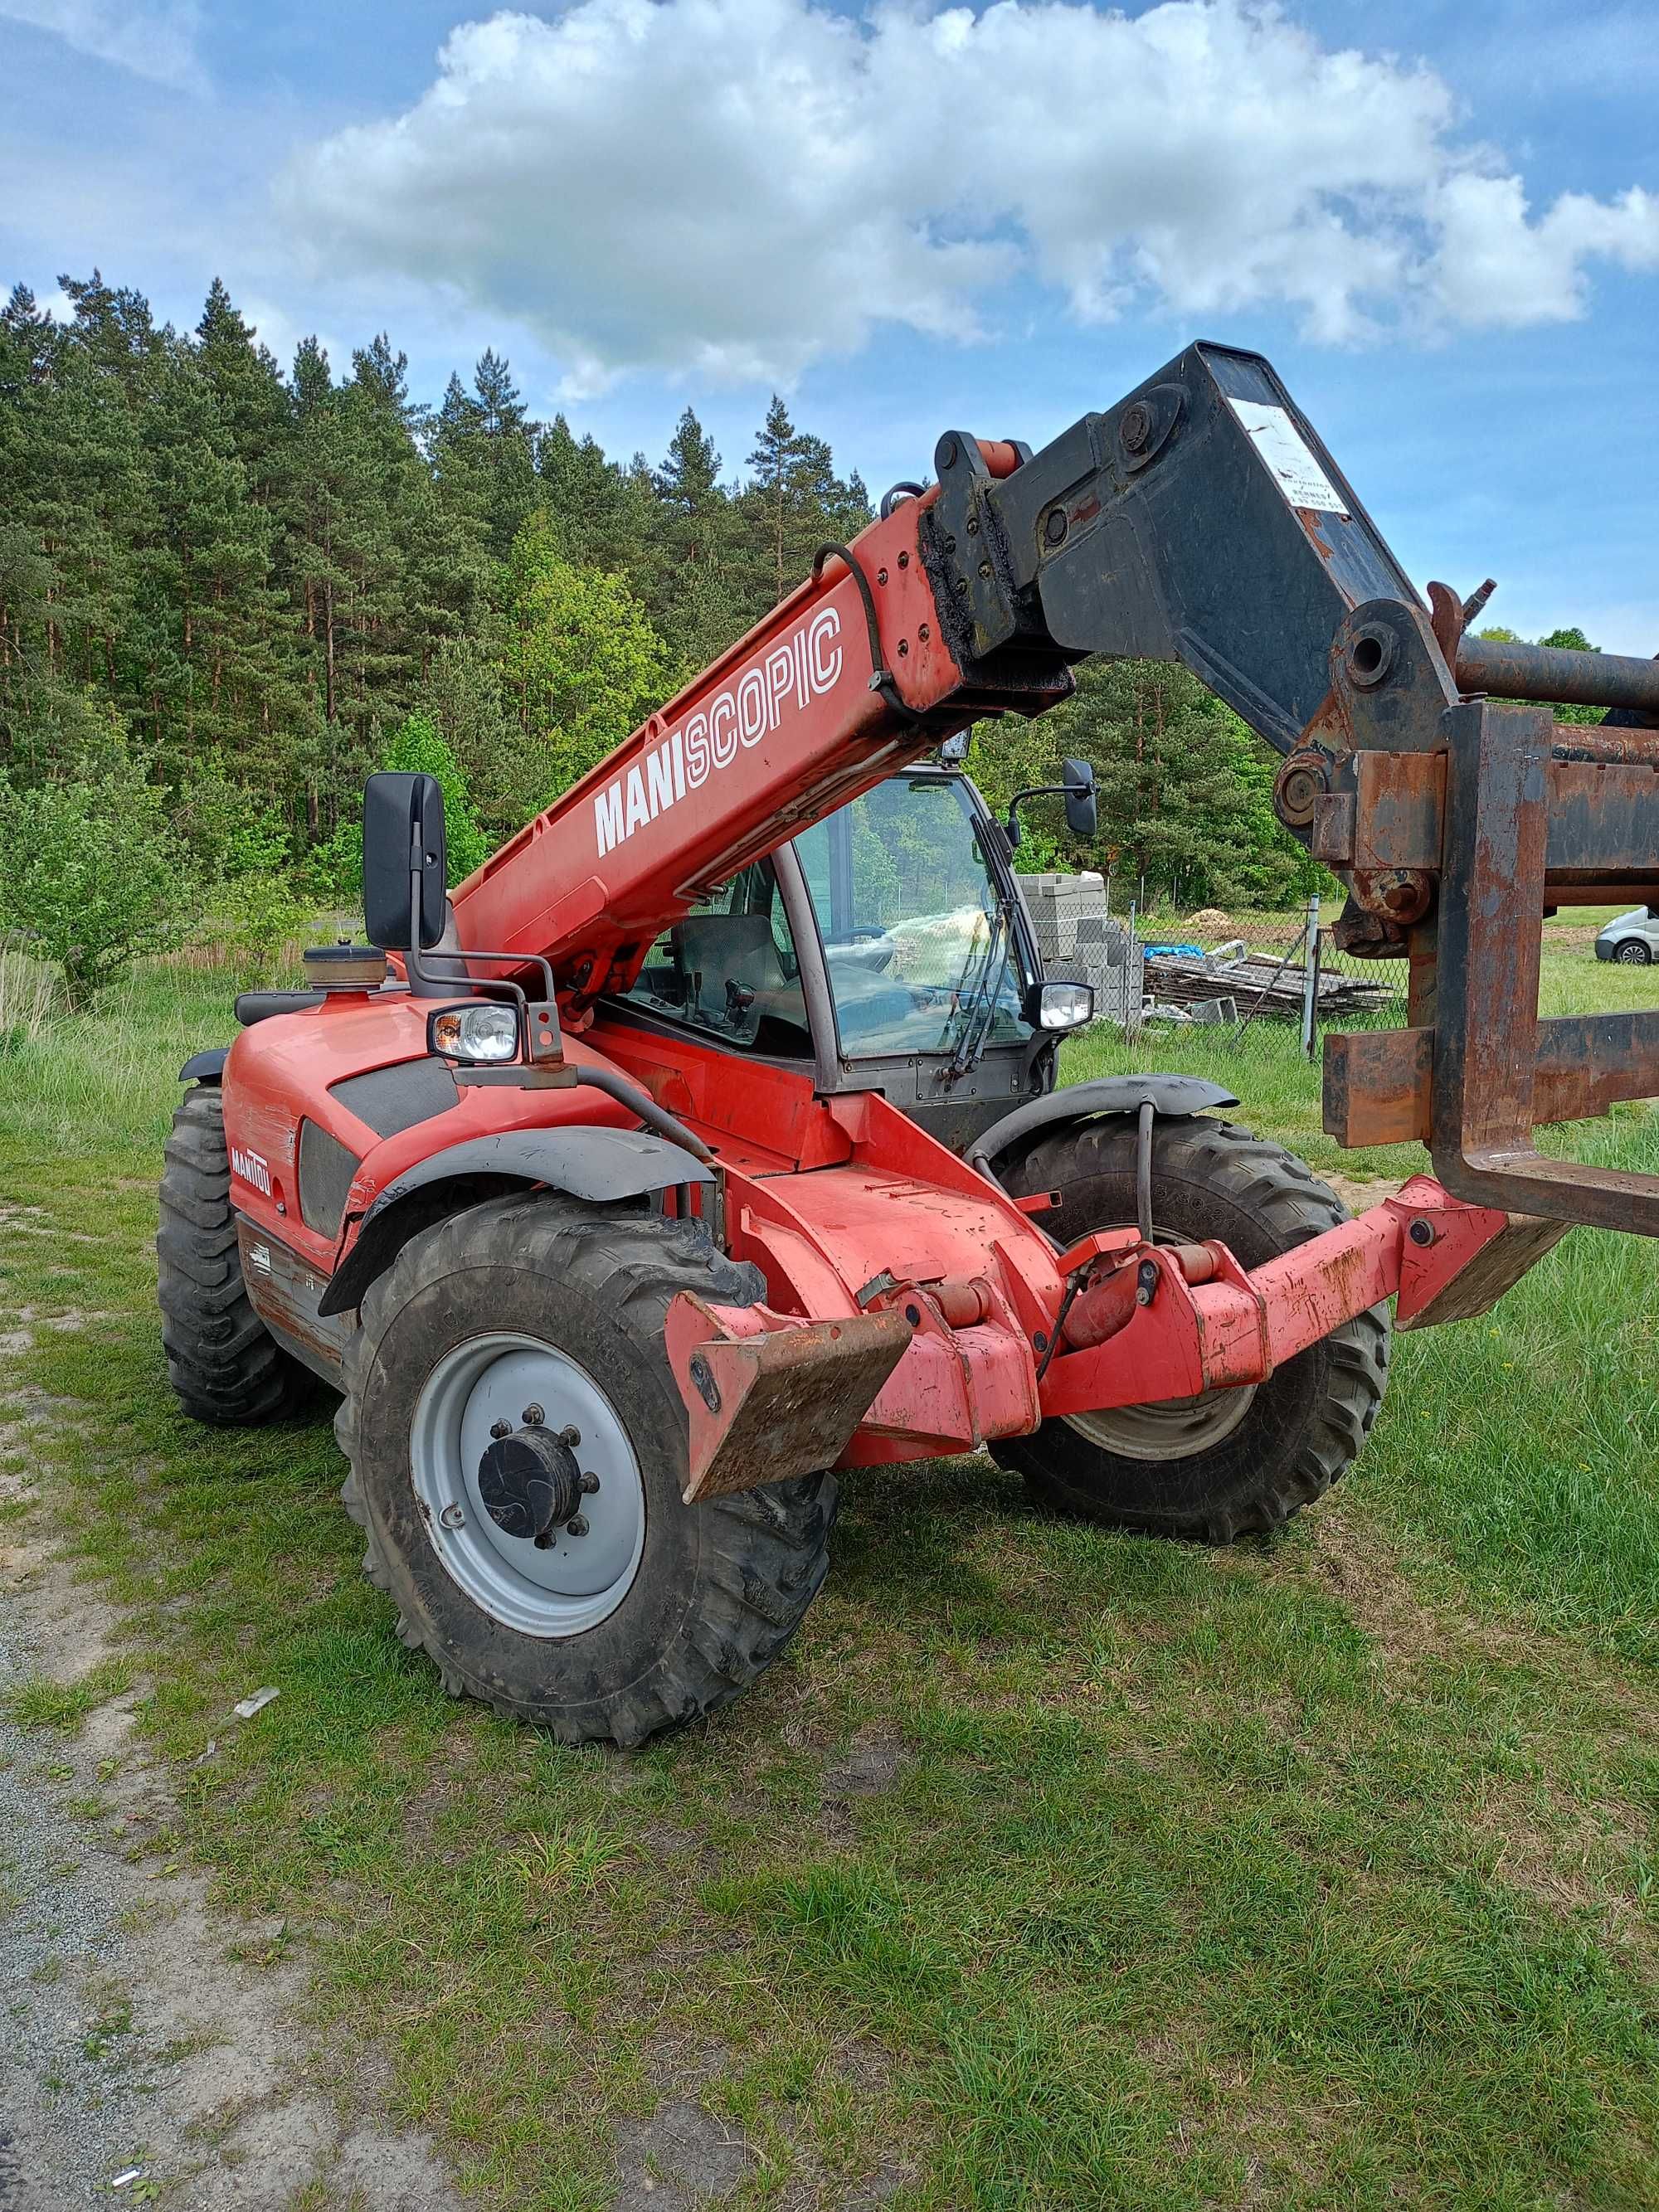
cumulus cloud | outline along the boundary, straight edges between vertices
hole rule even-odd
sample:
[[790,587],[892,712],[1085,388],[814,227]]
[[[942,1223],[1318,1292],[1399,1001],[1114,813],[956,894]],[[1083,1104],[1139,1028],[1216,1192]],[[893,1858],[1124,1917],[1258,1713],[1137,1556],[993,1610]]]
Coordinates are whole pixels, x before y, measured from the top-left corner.
[[55,33],[76,50],[155,82],[198,90],[205,82],[196,50],[202,12],[196,0],[153,0],[151,4],[128,4],[126,0],[0,0],[0,19],[9,19]]
[[593,389],[634,367],[788,380],[820,353],[855,349],[878,322],[972,337],[1008,282],[1024,274],[1056,289],[1078,319],[1100,323],[1147,304],[1189,319],[1277,307],[1319,341],[1352,342],[1401,322],[1519,326],[1581,313],[1589,263],[1659,267],[1659,200],[1636,190],[1607,202],[1569,193],[1534,216],[1522,185],[1489,150],[1459,143],[1451,93],[1426,66],[1325,45],[1273,8],[1238,0],[1172,0],[1133,17],[1070,0],[1004,0],[985,10],[878,5],[857,20],[797,0],[576,0],[552,20],[507,12],[455,29],[426,93],[400,116],[344,131],[299,154],[279,187],[288,216],[332,266],[400,274],[448,289],[460,302],[527,320],[565,361],[572,389]]

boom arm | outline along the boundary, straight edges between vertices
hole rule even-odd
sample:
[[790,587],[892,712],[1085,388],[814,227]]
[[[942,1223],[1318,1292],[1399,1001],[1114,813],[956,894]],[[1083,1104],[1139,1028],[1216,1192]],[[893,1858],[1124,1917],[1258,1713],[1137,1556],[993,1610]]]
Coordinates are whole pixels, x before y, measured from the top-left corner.
[[[1009,711],[1038,714],[1070,694],[1072,665],[1094,653],[1181,661],[1286,757],[1275,789],[1279,817],[1344,878],[1352,895],[1338,934],[1355,950],[1411,958],[1413,1028],[1383,1038],[1335,1038],[1327,1057],[1327,1127],[1354,1144],[1423,1136],[1446,1187],[1470,1201],[1659,1233],[1659,1182],[1545,1160],[1532,1147],[1533,1122],[1603,1112],[1611,1098],[1659,1095],[1659,1014],[1539,1023],[1537,928],[1547,904],[1658,895],[1659,665],[1464,641],[1461,603],[1440,585],[1423,604],[1337,466],[1261,356],[1200,343],[1107,413],[1086,416],[1037,453],[948,432],[936,448],[937,486],[817,562],[814,576],[460,887],[454,898],[460,945],[548,957],[572,1009],[634,981],[653,938],[708,890],[969,723]],[[1553,728],[1547,711],[1498,709],[1466,690],[1583,700],[1624,708],[1618,738]]]

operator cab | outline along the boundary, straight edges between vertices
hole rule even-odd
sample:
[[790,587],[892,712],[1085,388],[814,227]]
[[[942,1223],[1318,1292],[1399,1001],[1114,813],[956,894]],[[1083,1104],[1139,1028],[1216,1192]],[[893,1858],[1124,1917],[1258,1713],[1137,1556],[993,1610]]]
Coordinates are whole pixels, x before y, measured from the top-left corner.
[[1012,866],[1009,840],[967,776],[951,769],[913,769],[891,776],[720,887],[657,939],[633,988],[605,1007],[623,1019],[672,1024],[744,1054],[810,1065],[820,1092],[876,1089],[957,1151],[1016,1102],[1053,1088],[1058,1036],[1088,1012],[1076,986],[1045,986],[1035,935]]

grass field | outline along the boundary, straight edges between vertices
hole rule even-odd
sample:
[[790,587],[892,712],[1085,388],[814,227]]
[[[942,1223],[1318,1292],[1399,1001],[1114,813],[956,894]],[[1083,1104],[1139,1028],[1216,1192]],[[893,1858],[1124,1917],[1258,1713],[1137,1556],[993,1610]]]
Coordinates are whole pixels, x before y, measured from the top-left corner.
[[[444,1698],[428,1666],[400,1650],[335,1497],[343,1472],[325,1417],[245,1435],[204,1432],[174,1415],[153,1315],[154,1176],[182,1060],[226,1033],[224,975],[155,968],[110,1008],[0,1055],[1,1304],[80,1325],[38,1331],[19,1379],[70,1406],[52,1423],[0,1431],[0,1472],[38,1480],[42,1500],[0,1506],[63,1534],[80,1573],[122,1601],[147,1737],[178,1767],[178,1827],[148,1847],[208,1865],[229,1908],[286,1915],[313,1939],[316,2025],[349,2085],[356,2058],[389,2057],[397,2112],[434,2130],[484,2202],[562,2212],[610,2202],[615,2130],[665,2096],[697,2096],[753,2148],[738,2205],[945,2207],[1634,2207],[1659,2203],[1659,1672],[1655,1254],[1650,1245],[1578,1232],[1488,1319],[1400,1340],[1389,1397],[1368,1454],[1341,1490],[1274,1541],[1217,1554],[1103,1534],[1036,1516],[1013,1482],[979,1460],[857,1476],[848,1486],[830,1581],[792,1651],[751,1697],[708,1726],[629,1757],[572,1752]],[[1186,1036],[1159,1060],[1218,1075],[1246,1100],[1240,1117],[1352,1176],[1402,1175],[1419,1157],[1339,1155],[1318,1133],[1316,1074],[1290,1056]],[[1595,968],[1578,944],[1548,957],[1547,1006],[1648,1002],[1648,975]],[[1638,1108],[1569,1136],[1578,1155],[1659,1169],[1659,1124]],[[260,1682],[283,1689],[256,1726],[226,1731],[227,1705]],[[73,1727],[85,1700],[40,1689],[33,1718]],[[1071,1078],[1125,1064],[1121,1046],[1075,1046]]]

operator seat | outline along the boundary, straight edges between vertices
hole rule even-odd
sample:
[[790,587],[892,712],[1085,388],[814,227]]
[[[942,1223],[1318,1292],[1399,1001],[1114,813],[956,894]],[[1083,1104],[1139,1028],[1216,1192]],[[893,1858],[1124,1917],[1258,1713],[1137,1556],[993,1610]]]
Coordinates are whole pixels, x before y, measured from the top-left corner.
[[[688,989],[686,1009],[693,1018],[719,1030],[753,1036],[760,1020],[769,1015],[805,1029],[805,1008],[800,981],[787,976],[769,915],[758,913],[691,915],[673,927],[672,936],[677,968]],[[739,1002],[744,1011],[735,1030],[728,1013]]]

